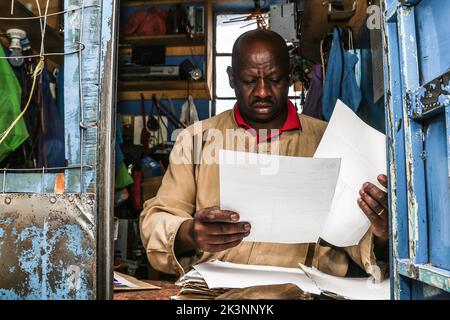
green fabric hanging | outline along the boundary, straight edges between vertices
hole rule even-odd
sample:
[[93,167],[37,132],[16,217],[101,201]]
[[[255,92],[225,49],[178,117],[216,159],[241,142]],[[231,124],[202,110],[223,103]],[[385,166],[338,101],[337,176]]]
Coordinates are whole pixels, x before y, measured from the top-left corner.
[[116,173],[115,182],[115,189],[122,189],[134,183],[133,179],[130,174],[129,174],[126,166],[124,162],[122,161],[119,166],[118,172]]
[[[0,59],[0,134],[4,133],[21,113],[21,87],[7,59]],[[18,148],[29,136],[23,117],[17,123],[14,128],[0,145],[0,162],[10,153]],[[5,55],[2,45],[0,45],[0,57],[4,57]]]

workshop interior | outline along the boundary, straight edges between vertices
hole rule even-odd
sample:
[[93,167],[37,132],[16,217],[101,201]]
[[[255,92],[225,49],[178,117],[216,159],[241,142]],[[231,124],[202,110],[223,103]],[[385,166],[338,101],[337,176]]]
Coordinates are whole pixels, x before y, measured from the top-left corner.
[[[387,173],[389,181],[390,278],[387,283],[387,298],[397,300],[450,299],[450,57],[449,26],[446,19],[450,14],[450,1],[425,0],[411,1],[383,0],[203,0],[2,0],[0,7],[0,226],[0,300],[37,300],[156,299],[180,297],[179,277],[156,270],[149,261],[140,234],[140,216],[147,200],[156,196],[170,165],[169,157],[180,132],[197,123],[233,109],[238,99],[228,82],[227,67],[231,65],[233,43],[243,33],[254,29],[273,30],[284,39],[289,50],[291,83],[288,96],[299,113],[329,123],[338,98],[364,123],[385,136]],[[211,291],[186,278],[183,283],[191,286],[192,292],[216,297],[226,291]]]

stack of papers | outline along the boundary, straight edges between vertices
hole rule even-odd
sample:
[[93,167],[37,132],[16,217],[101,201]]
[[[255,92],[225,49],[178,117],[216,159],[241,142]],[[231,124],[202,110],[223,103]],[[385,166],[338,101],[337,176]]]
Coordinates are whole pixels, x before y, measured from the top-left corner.
[[386,300],[390,299],[390,286],[388,280],[377,284],[372,282],[371,278],[343,278],[327,275],[315,269],[306,267],[302,265],[298,268],[287,268],[267,266],[246,265],[229,263],[215,260],[194,266],[194,269],[184,275],[177,283],[177,284],[183,287],[179,294],[194,294],[202,296],[212,299],[231,289],[267,285],[287,284],[291,283],[297,286],[305,292],[315,295],[319,295],[323,294],[335,298],[341,299],[364,300]]
[[215,288],[209,287],[200,273],[196,269],[192,269],[192,270],[182,276],[175,284],[182,287],[177,297],[172,297],[180,299],[182,298],[197,299],[212,299],[228,291],[224,288]]

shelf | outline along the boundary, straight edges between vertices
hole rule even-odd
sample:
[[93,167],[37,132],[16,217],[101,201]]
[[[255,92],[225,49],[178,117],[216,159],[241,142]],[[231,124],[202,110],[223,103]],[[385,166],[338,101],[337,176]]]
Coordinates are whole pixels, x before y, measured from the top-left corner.
[[[135,90],[149,90],[147,89],[156,90],[187,90],[188,84],[187,80],[176,80],[172,81],[168,80],[166,81],[161,81],[119,81],[119,90],[128,90],[126,91]],[[205,81],[189,81],[189,89],[204,89],[207,85]]]
[[131,7],[149,5],[147,6],[154,5],[177,4],[203,3],[201,2],[205,1],[199,0],[143,0],[141,1],[121,1],[121,7]]
[[149,36],[137,36],[123,37],[119,40],[121,44],[128,44],[137,46],[140,45],[177,46],[181,46],[200,45],[204,44],[205,40],[204,34],[196,34],[193,39],[189,39],[186,35],[171,35]]
[[[166,56],[183,56],[200,55],[205,57],[204,80],[200,81],[189,81],[189,93],[196,99],[212,99],[213,77],[213,13],[212,2],[208,0],[165,0],[157,1],[130,1],[126,2],[122,1],[121,6],[131,6],[163,4],[174,4],[203,3],[205,17],[204,21],[205,27],[205,33],[199,34],[195,34],[193,39],[190,39],[183,34],[172,34],[156,36],[140,36],[120,37],[119,41],[122,46],[121,49],[122,54],[127,55],[131,54],[133,46],[162,46],[166,47]],[[174,99],[186,99],[188,95],[188,82],[181,80],[169,81],[136,81],[130,82],[119,81],[118,86],[118,101],[131,101],[140,100],[140,94],[143,93],[146,99],[151,99],[153,93],[160,97],[163,93]]]
[[[39,19],[34,19],[32,20],[0,20],[0,28],[4,33],[8,29],[13,28],[17,28],[25,30],[30,41],[34,51],[40,51],[41,35]],[[46,29],[45,44],[45,48],[46,52],[64,52],[64,39],[56,30],[47,25]],[[16,1],[14,5],[14,15],[12,16],[10,11],[11,7],[10,5],[2,4],[0,7],[0,17],[14,17],[22,18],[27,17],[35,17],[35,15],[30,11],[20,2]],[[64,56],[48,56],[48,59],[60,65],[62,65],[64,61]]]
[[[151,98],[152,94],[156,94],[159,96],[162,94],[166,94],[173,99],[185,99],[187,96],[188,83],[184,80],[178,80],[174,81],[147,81],[125,82],[119,82],[118,87],[120,101],[133,100],[140,100],[140,93],[144,93],[145,96]],[[194,98],[201,99],[211,99],[211,93],[206,81],[191,81],[189,84],[189,89],[190,93]]]

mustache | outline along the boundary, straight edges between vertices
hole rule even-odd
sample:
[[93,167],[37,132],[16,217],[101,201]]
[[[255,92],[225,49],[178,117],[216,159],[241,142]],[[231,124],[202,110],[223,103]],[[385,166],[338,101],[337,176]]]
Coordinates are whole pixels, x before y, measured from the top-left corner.
[[253,101],[252,105],[255,105],[256,103],[273,104],[274,104],[273,100],[270,98],[258,98]]

